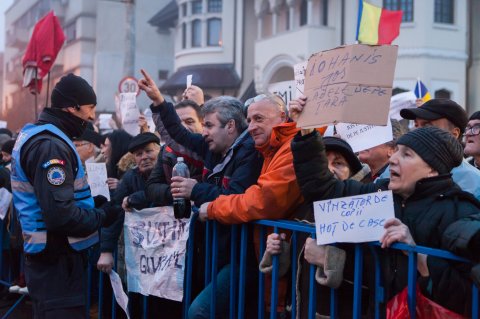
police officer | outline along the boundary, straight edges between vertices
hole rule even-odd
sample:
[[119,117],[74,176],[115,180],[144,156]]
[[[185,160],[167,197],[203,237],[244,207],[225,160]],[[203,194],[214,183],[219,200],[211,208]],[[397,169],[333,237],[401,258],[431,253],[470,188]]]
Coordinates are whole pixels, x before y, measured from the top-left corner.
[[81,161],[71,140],[82,135],[87,123],[95,119],[96,96],[92,87],[82,78],[69,73],[57,83],[51,94],[51,108],[45,108],[36,124],[27,124],[20,132],[12,154],[12,187],[14,198],[14,204],[19,213],[24,240],[26,282],[33,304],[35,318],[66,318],[73,319],[86,317],[86,299],[85,280],[87,260],[87,249],[98,241],[98,229],[103,226],[108,226],[117,219],[117,211],[107,203],[99,198],[92,198]]

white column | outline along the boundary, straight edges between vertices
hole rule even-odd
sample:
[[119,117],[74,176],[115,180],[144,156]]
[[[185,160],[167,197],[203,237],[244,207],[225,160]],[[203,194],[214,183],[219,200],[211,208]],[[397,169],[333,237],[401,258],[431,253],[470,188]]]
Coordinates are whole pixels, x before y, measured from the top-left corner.
[[263,21],[262,16],[257,16],[257,40],[263,39],[262,38],[263,24]]
[[272,36],[276,35],[277,34],[278,16],[278,9],[277,11],[276,9],[272,11]]
[[307,25],[312,25],[313,23],[313,0],[307,0]]

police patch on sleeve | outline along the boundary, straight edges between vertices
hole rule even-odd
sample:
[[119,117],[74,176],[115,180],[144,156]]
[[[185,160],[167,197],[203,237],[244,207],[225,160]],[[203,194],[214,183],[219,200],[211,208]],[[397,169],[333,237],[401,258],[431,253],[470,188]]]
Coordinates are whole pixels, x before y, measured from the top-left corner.
[[50,184],[56,186],[62,185],[65,182],[66,176],[65,170],[62,167],[56,166],[55,167],[51,167],[47,172],[47,179]]

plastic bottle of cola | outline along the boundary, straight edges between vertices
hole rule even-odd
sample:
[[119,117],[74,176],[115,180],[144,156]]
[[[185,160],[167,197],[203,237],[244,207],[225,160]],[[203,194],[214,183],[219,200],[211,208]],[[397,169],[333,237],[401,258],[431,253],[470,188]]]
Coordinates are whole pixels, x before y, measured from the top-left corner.
[[[185,218],[189,218],[191,214],[191,203],[189,199],[181,198],[174,198],[173,206],[174,208],[174,214],[175,218],[180,219]],[[188,167],[184,162],[183,157],[178,157],[177,162],[172,171],[172,176],[180,176],[186,178],[190,178],[190,173]]]

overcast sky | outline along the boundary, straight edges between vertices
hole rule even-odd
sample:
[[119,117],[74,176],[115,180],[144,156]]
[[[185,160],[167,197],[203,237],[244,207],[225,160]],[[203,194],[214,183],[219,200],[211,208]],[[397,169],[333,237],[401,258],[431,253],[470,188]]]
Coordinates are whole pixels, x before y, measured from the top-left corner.
[[5,27],[5,19],[4,12],[10,7],[13,2],[13,0],[0,0],[0,51],[4,51],[5,43],[5,32],[6,34]]

